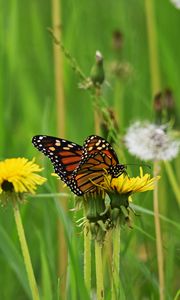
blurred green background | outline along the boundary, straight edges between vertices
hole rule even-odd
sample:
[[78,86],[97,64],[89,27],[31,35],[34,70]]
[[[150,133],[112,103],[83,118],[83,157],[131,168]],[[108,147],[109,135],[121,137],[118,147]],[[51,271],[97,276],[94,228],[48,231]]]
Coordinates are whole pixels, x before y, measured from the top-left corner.
[[[39,188],[39,192],[57,192],[56,181],[50,176],[52,168],[49,162],[40,155],[31,143],[32,136],[37,134],[58,135],[57,126],[53,49],[53,40],[47,29],[52,26],[52,3],[46,0],[32,1],[1,0],[0,19],[0,66],[1,70],[0,91],[0,159],[15,157],[37,157],[37,161],[45,167],[43,175],[48,177],[48,182],[43,188]],[[111,106],[118,101],[118,90],[123,100],[123,106],[115,113],[122,116],[120,129],[122,135],[132,121],[140,119],[153,120],[151,82],[145,8],[143,0],[117,1],[93,1],[61,0],[61,28],[62,40],[65,47],[76,60],[84,73],[88,76],[93,63],[96,49],[103,53],[108,84],[104,86],[103,95],[107,102]],[[42,299],[58,299],[58,285],[57,260],[58,256],[57,233],[57,221],[59,217],[56,203],[52,197],[46,198],[29,198],[27,203],[21,207],[21,211],[36,277],[41,291]],[[122,288],[124,292],[124,299],[158,299],[158,285],[156,261],[156,249],[153,216],[142,212],[140,217],[134,218],[135,228],[131,230],[126,228],[122,231],[121,270]],[[176,113],[180,112],[180,59],[179,55],[180,51],[179,33],[180,23],[180,12],[167,0],[162,0],[154,2],[154,7],[157,36],[160,72],[162,84],[162,89],[170,88],[173,92],[176,103]],[[31,299],[25,272],[11,208],[9,206],[0,210],[0,299]],[[173,299],[179,287],[180,246],[179,241],[179,218],[177,202],[166,174],[162,168],[162,176],[160,184],[160,212],[170,221],[162,221],[163,242],[165,258],[166,299]],[[79,80],[63,55],[63,71],[65,106],[65,138],[81,144],[87,136],[94,133],[94,127],[92,97],[88,91],[78,89]],[[118,28],[123,34],[123,46],[120,58],[123,63],[127,63],[130,67],[131,71],[128,78],[117,80],[108,75],[109,65],[116,58],[112,45],[112,34]],[[71,212],[66,218],[70,229],[69,234],[73,240],[71,246],[78,263],[78,270],[82,270],[83,262],[83,243],[77,228],[73,229],[75,224],[73,216]],[[78,277],[70,259],[69,268],[68,299],[84,299],[80,292]],[[135,204],[139,205],[152,211],[152,192],[135,197]],[[172,162],[175,177],[180,178],[179,157]],[[127,161],[132,162],[136,161],[124,149]],[[73,207],[73,201],[69,201],[69,206]],[[119,83],[120,89],[116,89]]]

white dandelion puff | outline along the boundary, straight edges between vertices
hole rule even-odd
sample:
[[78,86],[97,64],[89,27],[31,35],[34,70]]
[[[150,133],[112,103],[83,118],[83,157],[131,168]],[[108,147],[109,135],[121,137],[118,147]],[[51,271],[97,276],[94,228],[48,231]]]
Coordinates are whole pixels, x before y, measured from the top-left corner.
[[180,0],[170,0],[171,3],[178,9],[180,9]]
[[166,132],[167,126],[163,125],[159,126],[155,124],[147,123],[136,122],[130,126],[124,138],[125,144],[130,153],[134,155],[143,160],[151,160],[155,161],[162,160],[170,160],[176,157],[179,151],[180,147],[180,140],[174,139],[172,135],[168,132]]

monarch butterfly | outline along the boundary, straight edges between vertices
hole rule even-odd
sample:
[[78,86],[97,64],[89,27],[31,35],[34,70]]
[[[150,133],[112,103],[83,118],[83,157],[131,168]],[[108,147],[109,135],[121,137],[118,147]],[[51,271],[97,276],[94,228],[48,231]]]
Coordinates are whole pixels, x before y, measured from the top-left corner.
[[100,184],[104,178],[105,171],[113,177],[117,177],[125,172],[125,166],[119,163],[116,153],[108,142],[100,136],[94,135],[89,136],[84,142],[83,146],[71,142],[67,140],[49,136],[38,135],[33,137],[32,142],[35,147],[40,151],[50,158],[53,165],[55,171],[60,177],[67,185],[76,195],[81,196],[86,193],[93,192],[97,189],[96,184]]

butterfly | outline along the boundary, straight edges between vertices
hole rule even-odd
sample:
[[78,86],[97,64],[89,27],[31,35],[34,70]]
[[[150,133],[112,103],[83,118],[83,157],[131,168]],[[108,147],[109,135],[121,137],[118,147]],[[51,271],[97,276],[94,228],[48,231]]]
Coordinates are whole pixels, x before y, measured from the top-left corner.
[[105,173],[111,174],[112,178],[117,177],[126,172],[124,165],[119,163],[118,158],[115,152],[109,143],[105,139],[101,137],[96,135],[92,135],[86,138],[84,142],[83,147],[77,144],[64,139],[43,135],[38,135],[33,137],[32,142],[35,147],[49,157],[54,167],[55,172],[60,176],[61,180],[67,184],[67,185],[76,195],[81,196],[86,193],[90,193],[96,191],[97,185],[102,183],[104,178]]

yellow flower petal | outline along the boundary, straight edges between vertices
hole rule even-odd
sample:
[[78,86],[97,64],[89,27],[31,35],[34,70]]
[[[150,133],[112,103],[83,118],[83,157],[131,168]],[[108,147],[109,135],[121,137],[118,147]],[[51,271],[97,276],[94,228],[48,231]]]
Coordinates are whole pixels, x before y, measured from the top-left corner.
[[115,191],[120,194],[133,194],[139,192],[144,192],[149,190],[153,190],[156,181],[159,180],[160,176],[150,178],[150,174],[147,174],[143,175],[143,171],[141,167],[140,169],[140,176],[135,177],[131,177],[131,178],[124,174],[121,175],[117,178],[113,178],[112,179],[110,175],[105,175],[105,177],[104,182],[102,186],[105,191],[110,192],[114,192]]
[[37,185],[39,185],[43,184],[46,180],[46,179],[35,172],[37,172],[43,171],[41,167],[35,163],[34,164],[35,159],[32,159],[32,161],[28,161],[28,159],[24,158],[11,158],[0,162],[0,194],[3,191],[2,184],[6,182],[12,183],[15,192],[18,193],[23,193],[25,192],[34,193],[37,187]]

